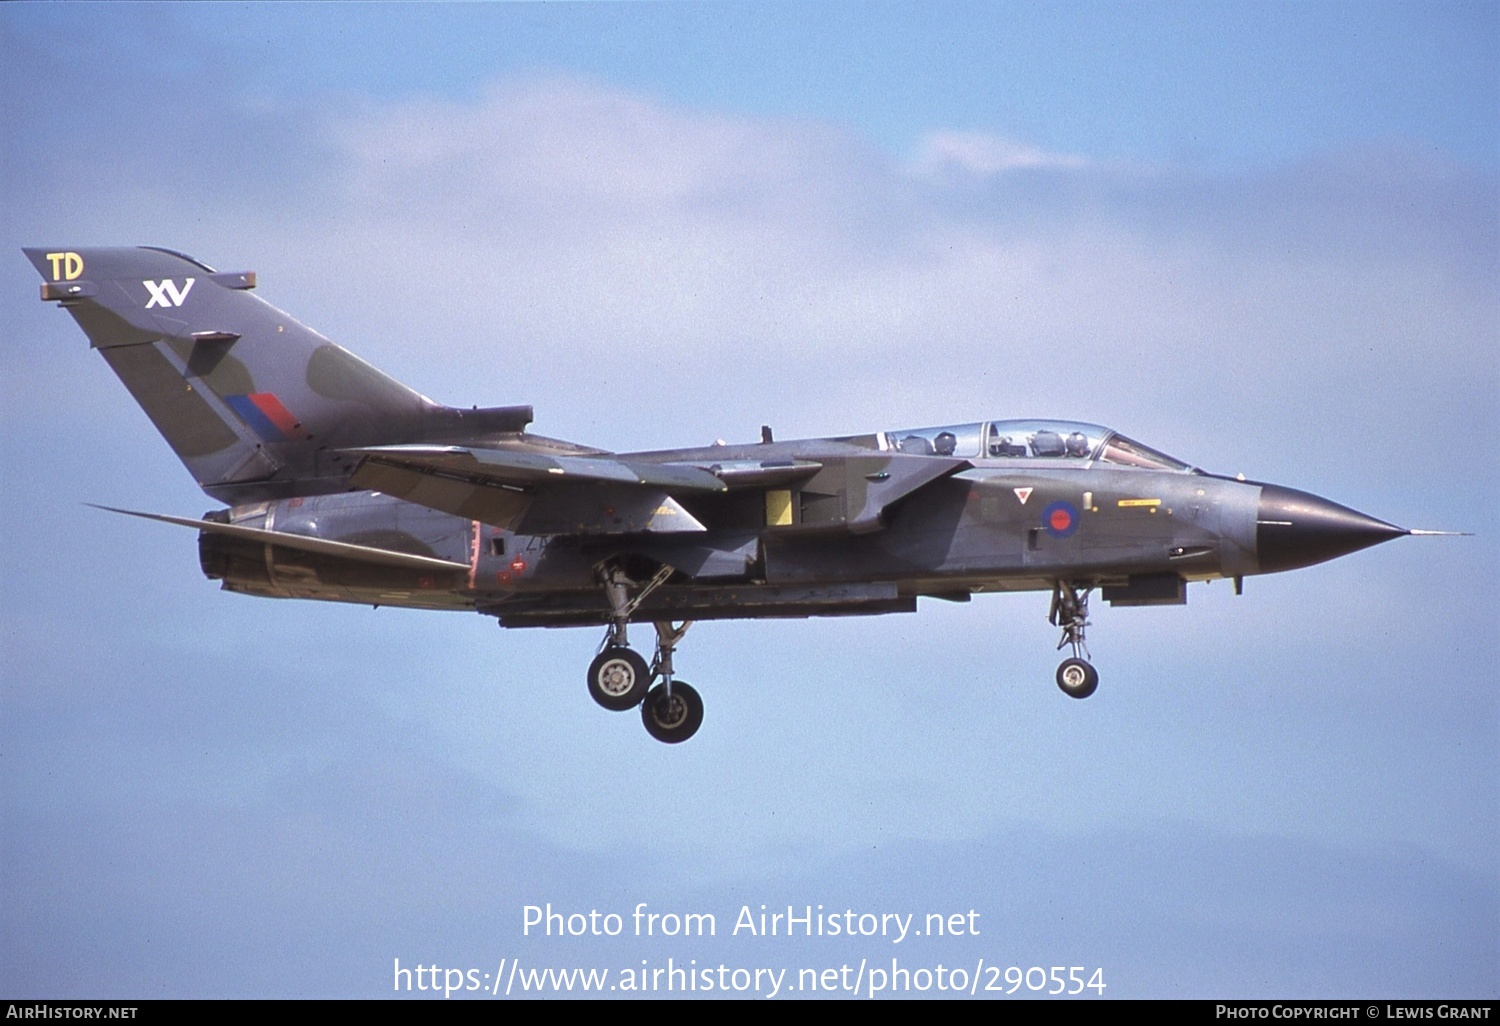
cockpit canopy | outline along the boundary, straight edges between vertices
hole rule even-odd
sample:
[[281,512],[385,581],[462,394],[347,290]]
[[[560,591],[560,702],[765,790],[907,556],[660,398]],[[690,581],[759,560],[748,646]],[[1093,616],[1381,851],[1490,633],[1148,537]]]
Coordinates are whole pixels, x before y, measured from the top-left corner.
[[948,456],[973,459],[1054,461],[1084,464],[1095,461],[1121,466],[1184,472],[1192,470],[1191,466],[1104,427],[1080,422],[1032,420],[1002,420],[958,425],[885,432],[882,436],[885,448],[909,454]]

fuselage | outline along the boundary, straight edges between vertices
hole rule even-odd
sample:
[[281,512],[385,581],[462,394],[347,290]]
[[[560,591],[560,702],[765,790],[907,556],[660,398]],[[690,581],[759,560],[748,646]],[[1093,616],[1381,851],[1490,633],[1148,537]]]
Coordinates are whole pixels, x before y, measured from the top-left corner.
[[[701,531],[578,535],[512,532],[367,490],[303,496],[237,506],[226,514],[236,524],[423,555],[465,564],[469,570],[435,573],[343,560],[204,533],[201,542],[204,570],[231,590],[269,596],[482,611],[515,626],[600,623],[609,613],[596,568],[611,561],[635,560],[645,573],[665,565],[672,576],[630,615],[637,620],[791,616],[902,611],[924,596],[964,600],[974,593],[1052,589],[1058,581],[1103,589],[1107,600],[1131,604],[1180,604],[1187,582],[1247,576],[1317,561],[1405,532],[1304,493],[1204,473],[1098,427],[1063,423],[994,421],[947,429],[631,454],[631,460],[708,468],[820,461],[823,470],[791,487],[682,499]],[[918,488],[880,511],[878,529],[851,531],[849,519],[892,462],[914,452],[968,459],[968,468]],[[967,428],[975,432],[954,453],[947,437]],[[1071,452],[1035,440],[1081,438]],[[942,453],[915,444],[934,437]]]

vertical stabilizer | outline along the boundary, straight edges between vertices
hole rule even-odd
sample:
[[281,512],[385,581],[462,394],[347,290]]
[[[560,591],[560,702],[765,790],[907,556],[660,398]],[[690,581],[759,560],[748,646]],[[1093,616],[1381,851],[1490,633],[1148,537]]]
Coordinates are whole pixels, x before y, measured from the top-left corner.
[[184,255],[156,248],[86,248],[44,247],[23,250],[43,278],[42,299],[57,302],[69,312],[207,493],[228,503],[340,490],[353,463],[336,451],[347,447],[397,443],[422,438],[433,421],[448,412],[254,295],[254,272],[221,273]]

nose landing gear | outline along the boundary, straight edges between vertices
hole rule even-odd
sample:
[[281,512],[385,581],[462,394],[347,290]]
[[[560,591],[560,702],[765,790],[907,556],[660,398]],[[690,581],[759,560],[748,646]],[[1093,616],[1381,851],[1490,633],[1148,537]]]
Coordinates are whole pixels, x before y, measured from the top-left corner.
[[1064,660],[1057,669],[1056,682],[1063,692],[1073,698],[1082,699],[1089,697],[1096,691],[1099,679],[1097,671],[1083,656],[1088,654],[1085,638],[1085,630],[1088,625],[1088,597],[1093,587],[1057,581],[1054,588],[1049,616],[1050,623],[1062,629],[1062,638],[1058,645],[1058,650],[1071,645],[1073,656]]
[[1065,694],[1077,699],[1090,697],[1098,687],[1098,673],[1090,663],[1080,658],[1067,658],[1059,665],[1056,675],[1057,684]]

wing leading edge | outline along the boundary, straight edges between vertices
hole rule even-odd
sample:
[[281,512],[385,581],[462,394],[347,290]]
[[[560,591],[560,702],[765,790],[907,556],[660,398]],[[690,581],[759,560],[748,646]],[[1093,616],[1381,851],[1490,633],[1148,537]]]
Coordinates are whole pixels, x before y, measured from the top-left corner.
[[346,450],[362,459],[351,479],[351,484],[506,530],[538,535],[702,532],[708,529],[677,502],[671,495],[715,494],[728,487],[717,477],[694,466],[657,464],[614,458],[545,455],[533,452],[419,445],[377,447]]
[[537,535],[707,532],[708,528],[682,503],[746,490],[797,489],[834,498],[839,511],[833,524],[858,534],[882,529],[885,509],[923,487],[972,466],[967,460],[891,453],[806,459],[647,460],[629,456],[570,456],[461,446],[397,445],[342,450],[361,461],[350,479],[353,485],[510,531]]

